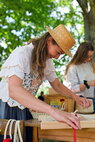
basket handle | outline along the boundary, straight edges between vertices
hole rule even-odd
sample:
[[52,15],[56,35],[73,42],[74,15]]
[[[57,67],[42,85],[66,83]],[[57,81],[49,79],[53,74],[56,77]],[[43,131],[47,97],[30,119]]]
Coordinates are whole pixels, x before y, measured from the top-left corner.
[[[6,125],[4,133],[4,139],[6,139],[7,134],[6,134],[10,123],[12,119],[9,119]],[[10,137],[11,139],[11,134]]]
[[20,121],[19,120],[15,122],[15,126],[14,137],[14,141],[12,142],[18,142],[18,138],[20,141],[20,142],[24,142],[23,141],[20,128]]
[[12,140],[12,127],[14,122],[15,122],[17,121],[12,119],[10,123],[9,131],[9,135]]

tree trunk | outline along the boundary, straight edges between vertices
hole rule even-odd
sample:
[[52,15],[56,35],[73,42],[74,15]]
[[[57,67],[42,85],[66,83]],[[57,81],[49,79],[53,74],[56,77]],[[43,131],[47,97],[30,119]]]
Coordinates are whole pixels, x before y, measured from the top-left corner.
[[79,4],[82,10],[82,12],[84,19],[84,39],[88,41],[91,41],[95,49],[95,0],[77,0],[77,1]]

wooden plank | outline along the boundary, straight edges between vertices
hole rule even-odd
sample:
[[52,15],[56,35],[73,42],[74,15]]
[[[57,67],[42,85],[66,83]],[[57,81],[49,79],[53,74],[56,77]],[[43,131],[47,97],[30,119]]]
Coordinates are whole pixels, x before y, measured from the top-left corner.
[[24,121],[25,125],[25,126],[34,127],[40,127],[40,124],[41,122],[35,119],[30,119],[32,120],[26,120]]
[[[68,129],[72,128],[65,123],[60,122],[56,121],[53,121],[52,117],[48,116],[50,117],[49,120],[47,116],[47,120],[45,116],[42,116],[43,120],[42,118],[41,127],[41,129]],[[80,117],[80,122],[81,128],[95,128],[95,114],[86,115],[80,114],[77,115]]]
[[[55,121],[46,121],[48,122],[43,121],[42,123],[41,121],[41,129],[70,129],[72,128],[65,123],[63,123]],[[80,121],[81,128],[95,128],[95,120],[90,120],[92,121],[89,120],[85,120],[87,121]]]
[[[74,142],[74,137],[73,139],[74,134],[73,133],[73,129],[57,129],[43,130],[39,128],[38,132],[39,138],[45,139],[43,138],[48,139],[54,140],[65,141]],[[77,142],[95,142],[95,129],[91,128],[89,129],[84,129],[78,130],[76,131],[77,135]]]

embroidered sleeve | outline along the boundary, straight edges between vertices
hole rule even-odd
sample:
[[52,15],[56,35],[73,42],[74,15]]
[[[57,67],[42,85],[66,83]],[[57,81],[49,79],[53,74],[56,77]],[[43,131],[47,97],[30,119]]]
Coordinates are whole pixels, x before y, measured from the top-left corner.
[[26,65],[25,61],[26,63],[25,58],[22,52],[21,51],[21,55],[19,51],[19,53],[17,52],[18,53],[14,52],[13,52],[6,61],[3,65],[0,72],[0,77],[5,78],[9,77],[13,75],[17,75],[19,78],[23,79],[24,75],[25,63]]

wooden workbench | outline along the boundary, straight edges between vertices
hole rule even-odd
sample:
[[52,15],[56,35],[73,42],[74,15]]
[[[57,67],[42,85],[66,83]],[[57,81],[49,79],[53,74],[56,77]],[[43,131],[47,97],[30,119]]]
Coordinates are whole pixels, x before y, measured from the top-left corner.
[[[55,140],[64,141],[68,141],[73,142],[73,129],[69,127],[66,124],[57,122],[40,122],[36,120],[27,120],[29,121],[25,121],[25,126],[28,126],[33,127],[33,142],[39,142],[39,139],[48,139]],[[77,130],[77,142],[95,142],[95,120],[90,120],[92,121],[88,120],[90,121],[82,121],[81,124],[82,129],[81,130]]]

